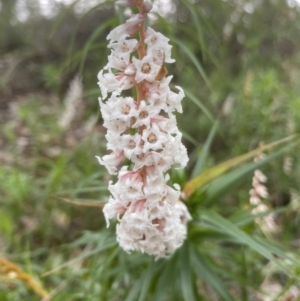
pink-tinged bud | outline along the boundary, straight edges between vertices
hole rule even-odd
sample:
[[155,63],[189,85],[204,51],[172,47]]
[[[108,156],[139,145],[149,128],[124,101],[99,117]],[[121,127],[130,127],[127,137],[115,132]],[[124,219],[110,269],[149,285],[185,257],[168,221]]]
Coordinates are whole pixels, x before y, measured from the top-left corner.
[[140,24],[144,22],[144,15],[140,14],[138,14],[131,17],[131,18],[126,21],[126,23],[119,26],[112,30],[107,37],[107,40],[109,40],[112,42],[120,40],[133,35],[138,31],[139,25]]
[[134,64],[130,64],[124,71],[124,74],[129,75],[134,75],[136,72],[136,66],[135,68]]
[[153,7],[153,5],[151,1],[149,0],[145,0],[144,3],[144,10],[146,13],[150,12]]
[[119,152],[121,153],[112,153],[109,155],[105,155],[102,159],[98,156],[96,156],[97,159],[100,164],[105,166],[110,174],[116,174],[117,168],[117,166],[121,164],[125,159],[124,152]]
[[115,2],[117,4],[122,6],[129,7],[136,6],[137,4],[137,0],[119,0]]

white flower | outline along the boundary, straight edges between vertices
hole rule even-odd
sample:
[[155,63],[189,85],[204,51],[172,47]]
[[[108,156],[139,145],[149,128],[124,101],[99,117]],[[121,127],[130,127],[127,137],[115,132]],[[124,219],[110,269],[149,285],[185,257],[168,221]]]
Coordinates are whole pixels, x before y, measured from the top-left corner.
[[144,141],[144,146],[143,148],[144,152],[145,152],[151,149],[154,150],[162,149],[163,147],[163,143],[165,143],[168,139],[168,134],[160,130],[157,124],[152,124],[151,128],[147,129],[144,130],[142,136],[142,137]]
[[267,181],[267,177],[259,170],[258,169],[254,171],[254,176],[259,182],[264,183]]
[[108,47],[112,48],[114,51],[113,50],[113,55],[119,59],[122,59],[128,65],[130,61],[130,54],[134,51],[138,44],[138,41],[135,39],[127,39],[123,38],[108,45]]
[[144,20],[144,16],[141,14],[136,14],[126,21],[126,23],[121,25],[117,27],[113,30],[110,33],[107,37],[107,39],[111,41],[111,43],[115,41],[121,40],[128,36],[132,36],[138,29],[139,24],[141,24]]
[[153,160],[149,153],[142,153],[140,154],[133,154],[131,157],[131,161],[134,163],[133,170],[136,171],[140,169],[145,166],[149,166],[153,165]]
[[132,155],[134,154],[138,155],[142,153],[142,149],[140,144],[141,142],[141,135],[137,133],[133,135],[123,135],[121,138],[121,145],[124,151],[125,156],[129,159],[131,159]]
[[103,74],[103,70],[101,70],[98,74],[98,80],[99,80],[98,84],[100,87],[103,99],[104,99],[107,97],[107,93],[110,92],[118,90],[121,91],[122,81],[118,80],[109,68],[109,72],[105,74]]
[[110,197],[109,201],[105,205],[103,209],[103,212],[105,216],[107,227],[109,227],[109,220],[118,216],[125,213],[126,211],[126,207],[121,203],[114,199],[115,198]]
[[122,59],[117,57],[114,53],[110,53],[112,54],[108,56],[108,62],[104,69],[115,69],[121,71],[126,71],[124,70],[128,67],[128,63]]
[[167,155],[162,155],[164,154],[152,151],[150,154],[152,158],[153,162],[153,166],[154,165],[157,172],[159,173],[163,173],[170,169],[173,162],[172,157]]
[[169,112],[176,110],[180,113],[182,113],[182,109],[181,102],[184,97],[185,96],[183,91],[181,87],[177,86],[176,87],[179,91],[179,93],[178,94],[171,91],[169,93],[167,99],[167,103],[169,106]]
[[148,28],[145,34],[146,38],[145,39],[145,43],[147,44],[148,48],[147,47],[148,52],[148,54],[151,50],[154,56],[158,56],[158,60],[160,55],[158,53],[159,51],[163,53],[164,57],[164,61],[167,63],[173,63],[176,61],[173,59],[171,59],[171,50],[172,46],[168,44],[169,39],[164,36],[160,33],[154,31],[152,28],[148,27]]
[[132,117],[136,117],[137,113],[136,108],[136,104],[133,98],[131,97],[124,97],[126,98],[120,97],[111,97],[106,103],[106,105],[110,106],[110,116],[105,117],[111,120],[121,120],[127,123],[129,123]]
[[149,55],[147,55],[141,60],[137,59],[133,57],[132,61],[136,68],[136,72],[135,79],[137,83],[139,83],[144,80],[148,81],[149,82],[153,82],[155,81],[155,77],[161,67],[156,64],[155,64],[153,60],[153,56]]
[[120,177],[117,183],[113,185],[110,184],[109,187],[110,192],[117,198],[127,199],[130,201],[128,202],[133,202],[137,200],[140,200],[145,198],[145,196],[142,190],[143,186],[143,182],[142,178],[138,172],[134,172],[130,171],[131,172],[128,172],[124,175]]
[[121,153],[112,153],[109,155],[104,155],[102,159],[98,156],[96,156],[97,159],[100,164],[105,166],[110,174],[116,174],[117,168],[118,165],[122,163],[125,159],[124,152],[119,152]]
[[149,129],[151,121],[151,118],[155,116],[160,112],[160,108],[156,107],[152,105],[147,105],[145,101],[141,101],[137,110],[136,121],[132,126],[134,128],[140,127],[140,126],[144,125]]

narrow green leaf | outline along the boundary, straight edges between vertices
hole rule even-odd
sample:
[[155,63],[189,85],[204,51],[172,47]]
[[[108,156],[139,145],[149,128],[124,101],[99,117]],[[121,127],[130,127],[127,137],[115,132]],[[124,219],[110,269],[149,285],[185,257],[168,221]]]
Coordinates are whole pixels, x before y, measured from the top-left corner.
[[198,141],[195,139],[190,135],[186,132],[181,130],[182,133],[184,138],[188,141],[192,143],[192,144],[196,146],[198,145]]
[[209,151],[211,145],[216,133],[218,126],[218,121],[216,121],[211,129],[208,137],[201,151],[201,153],[198,159],[192,172],[192,178],[196,177],[202,171],[205,160],[206,161]]
[[180,263],[181,267],[180,272],[181,281],[180,282],[182,290],[182,293],[185,301],[193,301],[195,300],[195,296],[193,290],[192,270],[191,270],[189,254],[189,245],[187,241],[181,248],[180,251]]
[[248,246],[255,251],[260,254],[264,257],[273,262],[279,266],[288,273],[290,272],[274,255],[271,251],[262,244],[252,237],[240,229],[234,224],[225,218],[221,216],[215,212],[208,209],[201,209],[201,218],[209,224],[211,224],[218,228],[220,232],[228,234],[236,239],[240,243]]
[[213,267],[206,258],[202,255],[193,247],[192,249],[191,247],[191,264],[193,268],[193,269],[198,276],[200,278],[205,282],[211,286],[222,298],[222,300],[229,301],[234,301],[233,297],[230,294],[228,290],[225,286],[224,283],[219,277],[216,270],[215,271]]
[[57,21],[55,21],[52,27],[52,29],[49,35],[49,39],[52,39],[54,35],[59,27],[59,26],[66,16],[74,7],[80,0],[75,0],[74,2],[69,5],[67,9],[64,9],[62,14],[58,17]]
[[79,187],[75,189],[75,193],[90,192],[106,191],[108,190],[107,186],[99,186],[95,187]]
[[94,41],[104,30],[110,26],[115,22],[114,19],[110,19],[103,24],[102,24],[97,27],[92,34],[85,44],[85,47],[84,47],[81,61],[79,69],[79,74],[82,74],[83,69],[86,57]]
[[103,202],[93,200],[79,199],[70,199],[56,196],[56,198],[70,204],[79,206],[88,207],[98,207],[103,208],[106,203],[108,202],[104,201],[101,201]]
[[153,300],[160,301],[164,300],[168,300],[171,298],[165,298],[166,294],[171,290],[175,282],[177,274],[176,271],[178,259],[177,254],[174,254],[169,260],[165,261],[164,262],[163,266],[162,271],[157,281],[157,284],[153,298]]
[[230,221],[234,223],[235,225],[239,226],[243,226],[247,224],[252,223],[255,219],[264,217],[272,213],[282,213],[287,211],[291,209],[287,206],[283,207],[282,207],[255,214],[253,214],[251,209],[241,211],[237,212],[233,215],[230,217]]
[[295,267],[295,265],[299,267],[300,265],[300,261],[296,258],[300,258],[299,257],[297,253],[293,257],[293,252],[295,252],[295,250],[291,250],[285,245],[280,245],[279,243],[272,241],[266,240],[265,238],[259,237],[255,237],[254,239],[263,246],[278,257],[287,261],[287,264],[289,264]]
[[204,38],[203,32],[199,21],[199,16],[196,12],[193,5],[192,5],[187,1],[182,1],[186,6],[190,12],[192,16],[196,29],[198,38],[199,46],[204,56],[206,52],[206,50]]
[[188,99],[189,99],[195,104],[199,107],[209,120],[213,123],[215,122],[215,120],[210,112],[208,108],[206,108],[204,104],[200,101],[198,97],[196,97],[193,93],[186,89],[185,92],[186,95]]
[[206,196],[205,203],[207,204],[212,203],[217,200],[221,198],[225,195],[230,192],[241,183],[245,180],[247,175],[249,175],[253,173],[255,169],[260,168],[268,162],[281,155],[286,151],[287,147],[282,148],[282,149],[258,162],[254,162],[246,164],[246,165],[232,171],[213,180],[208,187],[206,191]]
[[158,263],[156,262],[152,262],[149,266],[143,278],[143,281],[141,285],[141,290],[140,295],[138,301],[144,301],[147,293],[149,289],[152,280],[153,282],[154,278],[154,275],[161,266],[162,264],[162,262]]
[[77,261],[84,259],[99,253],[108,249],[112,247],[116,246],[117,243],[116,243],[115,239],[110,239],[98,247],[91,251],[88,251],[84,252],[79,256],[69,261],[64,263],[57,267],[41,275],[43,277],[44,277],[57,272],[63,268],[64,268],[73,264]]
[[76,27],[75,28],[73,35],[71,39],[70,44],[68,51],[68,57],[73,57],[73,55],[72,54],[75,42],[75,40],[77,33],[78,32],[81,25],[84,20],[89,14],[97,9],[102,6],[106,6],[110,4],[110,3],[112,4],[115,2],[112,0],[107,0],[105,1],[100,3],[96,5],[83,14],[80,18],[79,22],[78,22]]
[[254,150],[240,156],[231,159],[217,165],[205,171],[195,178],[189,181],[185,186],[183,191],[187,197],[193,193],[197,189],[204,186],[204,185],[228,171],[230,169],[240,164],[245,162],[250,159],[256,157],[254,156],[264,151],[269,150],[281,144],[289,142],[295,139],[298,135],[293,135],[288,137],[287,137],[269,144],[260,147]]
[[142,277],[140,278],[135,282],[133,286],[130,290],[130,292],[124,301],[134,301],[138,300],[138,296],[141,290],[142,282],[143,282],[143,278]]
[[171,37],[172,42],[176,43],[189,58],[195,66],[198,71],[204,80],[207,85],[211,90],[210,85],[210,84],[203,68],[200,63],[197,59],[195,55],[182,43],[182,41],[173,37]]
[[125,23],[125,19],[124,12],[125,8],[122,6],[118,6],[117,15],[118,15],[119,23],[121,24]]

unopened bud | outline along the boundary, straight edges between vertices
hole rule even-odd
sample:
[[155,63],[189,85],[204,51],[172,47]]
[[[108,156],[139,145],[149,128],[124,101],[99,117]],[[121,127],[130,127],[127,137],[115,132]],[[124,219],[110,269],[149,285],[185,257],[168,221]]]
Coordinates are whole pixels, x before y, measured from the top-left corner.
[[135,6],[137,3],[137,1],[135,0],[120,0],[116,1],[116,4],[127,7]]
[[147,0],[145,1],[144,2],[144,9],[147,14],[150,10],[151,10],[153,6],[152,1],[148,0]]

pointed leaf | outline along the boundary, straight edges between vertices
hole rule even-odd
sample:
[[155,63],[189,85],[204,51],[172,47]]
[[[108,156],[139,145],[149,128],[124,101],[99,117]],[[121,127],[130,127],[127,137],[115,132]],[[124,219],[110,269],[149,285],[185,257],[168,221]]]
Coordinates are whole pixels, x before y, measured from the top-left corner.
[[200,101],[198,97],[196,97],[193,93],[186,89],[185,88],[185,93],[187,98],[189,99],[200,108],[207,117],[213,124],[215,121],[213,117],[208,108]]
[[257,162],[248,163],[246,165],[231,171],[213,180],[209,185],[206,191],[205,190],[206,195],[205,202],[207,204],[213,203],[214,201],[222,199],[222,197],[228,193],[232,192],[237,186],[245,180],[247,175],[251,175],[256,169],[261,167],[270,161],[279,156],[286,151],[287,147],[285,147],[273,154],[264,158],[264,159]]
[[145,300],[146,295],[149,289],[151,282],[154,278],[154,275],[161,266],[162,264],[162,262],[159,263],[153,262],[149,265],[149,267],[145,273],[144,278],[143,276],[143,281],[141,285],[141,290],[140,295],[138,301],[142,301]]
[[204,163],[207,158],[209,151],[211,145],[214,137],[218,128],[218,122],[216,121],[211,129],[211,130],[207,139],[201,151],[201,152],[200,156],[199,156],[192,173],[192,178],[196,177],[202,171]]
[[230,221],[211,210],[205,209],[203,208],[201,211],[201,218],[207,223],[212,225],[221,232],[229,235],[236,239],[240,244],[246,245],[269,260],[273,262],[282,268],[285,272],[290,273],[286,266],[284,266],[282,262],[278,260],[270,250],[260,243],[254,238],[249,235],[243,231]]
[[65,202],[68,203],[79,206],[92,207],[98,207],[103,208],[104,206],[107,202],[97,202],[93,200],[78,199],[72,200],[67,198],[59,197],[56,196],[56,198]]
[[201,187],[202,187],[209,182],[223,174],[230,169],[240,164],[245,162],[250,159],[255,157],[258,154],[264,151],[269,150],[281,144],[286,143],[293,140],[298,136],[293,135],[288,137],[274,142],[260,147],[255,150],[249,152],[240,156],[236,157],[224,162],[217,165],[205,171],[195,178],[189,181],[185,186],[183,191],[186,197],[190,195],[196,190]]
[[222,300],[229,301],[234,301],[233,297],[230,294],[228,290],[225,286],[223,282],[219,277],[217,273],[210,264],[208,260],[207,260],[194,248],[192,248],[191,253],[191,255],[192,265],[195,272],[201,279],[212,287],[222,298]]
[[176,264],[178,260],[177,254],[174,254],[168,261],[164,261],[164,263],[162,271],[158,279],[156,288],[155,289],[155,295],[153,296],[153,300],[161,301],[164,300],[168,300],[168,298],[165,298],[166,295],[172,287],[172,285],[174,285],[177,273],[176,272],[176,268],[177,268]]
[[210,87],[210,85],[207,77],[203,68],[200,63],[197,59],[195,55],[190,51],[186,45],[182,43],[182,41],[173,37],[172,36],[171,41],[177,44],[190,59],[193,63],[200,74],[204,80],[208,87]]
[[180,282],[182,290],[182,293],[185,301],[194,301],[195,297],[193,292],[193,288],[192,283],[193,285],[192,277],[192,273],[190,264],[189,251],[189,246],[187,242],[181,247],[180,252],[180,261],[181,267],[180,272],[181,280]]
[[88,53],[91,48],[94,41],[103,31],[114,23],[114,19],[110,19],[112,20],[109,20],[97,27],[92,34],[85,44],[79,69],[79,74],[82,74],[83,69],[86,57]]

